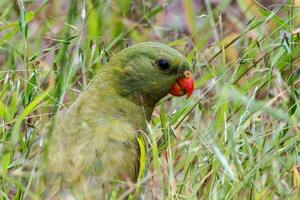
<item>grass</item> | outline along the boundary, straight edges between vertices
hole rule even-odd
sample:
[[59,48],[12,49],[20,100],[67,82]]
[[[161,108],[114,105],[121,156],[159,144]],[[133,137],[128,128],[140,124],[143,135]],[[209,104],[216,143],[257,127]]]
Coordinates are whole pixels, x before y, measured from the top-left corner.
[[149,128],[149,143],[147,172],[143,181],[143,195],[148,198],[167,199],[300,199],[300,193],[300,122],[299,102],[300,70],[299,66],[300,44],[300,4],[299,0],[283,1],[271,1],[266,5],[261,1],[241,0],[233,1],[225,0],[220,2],[207,0],[199,1],[168,1],[164,4],[150,1],[117,0],[113,1],[71,0],[17,1],[1,0],[0,5],[0,193],[0,199],[22,199],[31,195],[28,186],[34,172],[26,171],[26,157],[38,135],[40,130],[57,111],[69,106],[85,88],[89,81],[108,60],[111,55],[130,44],[142,41],[157,41],[170,44],[184,53],[193,64],[197,90],[190,99],[165,97],[155,109]]

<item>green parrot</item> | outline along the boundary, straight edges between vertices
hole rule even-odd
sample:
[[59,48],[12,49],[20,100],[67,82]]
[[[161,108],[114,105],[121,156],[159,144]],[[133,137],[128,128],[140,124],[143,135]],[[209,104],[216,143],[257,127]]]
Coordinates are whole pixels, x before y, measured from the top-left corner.
[[175,96],[191,95],[194,88],[194,82],[190,71],[191,65],[185,57],[173,48],[163,44],[152,42],[142,42],[129,47],[121,51],[112,57],[108,65],[104,66],[92,80],[86,89],[68,109],[57,115],[48,150],[48,165],[46,169],[46,190],[44,194],[44,199],[101,199],[119,184],[136,181],[139,171],[140,150],[137,138],[141,132],[146,132],[146,127],[155,106],[160,99],[170,93]]

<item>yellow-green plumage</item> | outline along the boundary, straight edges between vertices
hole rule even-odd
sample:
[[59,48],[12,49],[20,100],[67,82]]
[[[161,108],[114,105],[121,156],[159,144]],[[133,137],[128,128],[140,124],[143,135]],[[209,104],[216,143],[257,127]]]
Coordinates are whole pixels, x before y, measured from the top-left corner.
[[[181,76],[183,71],[190,68],[189,62],[177,51],[165,45],[151,42],[137,44],[125,49],[114,56],[108,65],[104,67],[93,79],[86,90],[80,96],[68,109],[56,117],[56,124],[52,132],[52,138],[49,144],[48,155],[48,166],[46,172],[46,187],[45,198],[61,198],[65,195],[70,195],[79,199],[103,197],[104,193],[112,190],[113,181],[119,180],[136,181],[139,171],[139,146],[137,138],[140,131],[146,132],[146,121],[150,119],[155,105],[161,98],[168,94],[172,84]],[[161,71],[157,66],[157,59],[167,59],[171,67],[168,71]]]

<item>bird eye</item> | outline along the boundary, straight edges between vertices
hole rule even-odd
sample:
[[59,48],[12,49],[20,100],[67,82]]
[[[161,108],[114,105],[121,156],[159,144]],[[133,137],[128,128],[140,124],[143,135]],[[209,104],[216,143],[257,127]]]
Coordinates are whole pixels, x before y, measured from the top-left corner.
[[168,61],[164,59],[161,59],[157,61],[157,64],[160,70],[165,71],[169,70],[170,69],[170,65]]

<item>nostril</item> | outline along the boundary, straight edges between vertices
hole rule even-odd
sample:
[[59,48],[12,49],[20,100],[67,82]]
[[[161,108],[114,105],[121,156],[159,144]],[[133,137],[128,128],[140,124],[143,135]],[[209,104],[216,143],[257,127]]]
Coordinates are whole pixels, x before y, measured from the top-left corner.
[[189,71],[184,71],[183,76],[187,78],[191,78],[192,77],[192,73]]

